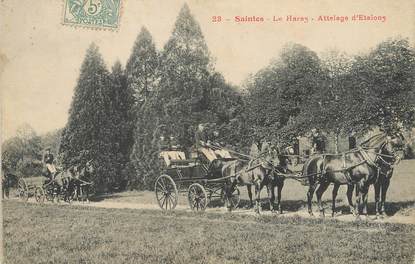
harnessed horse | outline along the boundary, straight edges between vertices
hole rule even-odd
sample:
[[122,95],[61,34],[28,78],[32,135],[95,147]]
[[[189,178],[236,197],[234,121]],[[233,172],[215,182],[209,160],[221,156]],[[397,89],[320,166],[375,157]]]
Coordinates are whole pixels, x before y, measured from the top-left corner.
[[64,193],[64,201],[68,201],[72,198],[71,195],[70,183],[72,178],[73,178],[73,174],[71,170],[71,168],[67,169],[58,171],[55,175],[53,175],[45,182],[45,186],[51,186],[56,190],[58,195],[62,193]]
[[[248,193],[251,205],[253,205],[251,187],[255,186],[255,198],[256,204],[255,209],[258,214],[261,208],[260,201],[260,193],[264,186],[266,185],[269,199],[270,210],[282,213],[281,200],[281,194],[285,179],[284,174],[290,172],[287,166],[289,162],[288,156],[289,152],[285,152],[286,148],[283,153],[278,154],[279,165],[276,165],[266,158],[260,156],[247,162],[247,161],[236,160],[225,165],[222,169],[222,177],[228,177],[232,176],[229,190],[231,194],[236,185],[247,186]],[[275,187],[277,187],[277,203],[275,207]]]
[[[316,192],[319,210],[321,215],[324,216],[324,209],[322,206],[321,197],[330,184],[334,182],[333,197],[333,203],[332,207],[334,216],[335,204],[335,200],[339,186],[347,184],[348,186],[347,197],[351,211],[355,213],[359,216],[360,212],[360,207],[362,204],[363,214],[367,216],[367,198],[369,186],[374,183],[376,200],[379,201],[379,191],[381,187],[383,191],[382,200],[384,202],[389,181],[381,175],[389,175],[394,166],[399,160],[394,150],[397,146],[402,146],[403,139],[401,134],[394,134],[392,138],[384,133],[380,133],[370,138],[361,144],[359,148],[340,154],[324,154],[313,157],[307,160],[303,168],[303,176],[308,178],[310,186],[307,194],[308,212],[313,216],[311,201],[315,190],[318,184],[319,186]],[[355,207],[353,206],[352,195],[354,185],[356,185],[356,203]],[[377,215],[379,212],[379,203],[378,201],[376,207]]]
[[[74,174],[74,176],[71,180],[71,184],[75,191],[75,198],[79,200],[80,196],[83,202],[85,200],[89,202],[89,196],[90,188],[93,183],[91,181],[91,176],[94,171],[94,167],[92,161],[93,160],[91,160],[86,163],[84,167],[78,171],[78,168],[77,170]],[[85,195],[85,199],[84,198],[84,193]]]
[[92,159],[86,163],[86,165],[79,172],[77,166],[73,166],[65,170],[60,171],[55,174],[52,180],[51,180],[46,184],[55,184],[57,188],[58,194],[64,192],[64,201],[69,201],[75,198],[74,196],[79,199],[79,195],[81,195],[85,190],[86,196],[87,201],[89,197],[89,185],[92,183],[86,182],[90,180],[89,179],[90,174],[94,171],[92,164]]

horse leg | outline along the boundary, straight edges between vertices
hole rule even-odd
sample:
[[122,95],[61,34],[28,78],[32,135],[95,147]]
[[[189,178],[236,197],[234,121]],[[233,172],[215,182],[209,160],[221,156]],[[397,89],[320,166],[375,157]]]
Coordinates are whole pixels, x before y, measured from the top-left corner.
[[362,189],[361,194],[363,206],[362,214],[367,218],[368,214],[367,213],[367,206],[368,198],[369,186],[364,186]]
[[284,184],[284,180],[282,180],[277,186],[278,190],[277,188],[277,196],[278,194],[277,201],[277,209],[280,213],[281,215],[283,212],[281,204],[281,195]]
[[360,205],[362,197],[361,194],[361,188],[360,183],[358,183],[356,184],[355,193],[356,200],[355,203],[355,207],[356,219],[360,219]]
[[256,203],[256,212],[259,214],[262,208],[261,207],[260,197],[260,193],[263,187],[264,186],[262,182],[256,182],[255,187]]
[[82,189],[80,183],[78,183],[77,186],[77,200],[81,202],[83,201],[82,193]]
[[338,184],[334,184],[333,190],[332,193],[332,217],[335,217],[336,209],[335,202],[336,204],[336,199],[340,185]]
[[259,187],[256,183],[255,186],[255,212],[259,214],[260,212],[260,196],[259,192],[260,193]]
[[379,218],[381,206],[380,201],[380,188],[381,186],[380,179],[374,184],[375,196],[375,203],[376,219],[378,219]]
[[381,207],[380,212],[382,218],[385,212],[385,206],[387,190],[388,190],[390,183],[390,178],[386,178],[383,182],[382,186],[381,187]]
[[228,211],[230,212],[232,209],[232,205],[230,200],[232,196],[232,194],[234,190],[236,185],[236,181],[232,181],[234,182],[229,182],[225,183],[225,187],[224,185],[225,191],[225,203]]
[[5,194],[7,199],[11,198],[9,197],[10,193],[10,182],[11,181],[7,180],[5,186]]
[[324,208],[323,208],[321,199],[323,194],[326,190],[328,187],[330,183],[328,182],[322,182],[316,192],[317,197],[318,207],[320,212],[320,216],[323,217],[325,217]]
[[58,203],[60,202],[59,195],[60,197],[61,188],[58,184],[55,188],[55,194],[56,202]]
[[273,212],[274,212],[274,208],[275,194],[275,186],[271,183],[270,182],[267,186],[268,195],[269,199],[270,211]]
[[246,188],[247,186],[248,195],[250,203],[250,207],[248,208],[253,208],[254,206],[252,196],[252,185],[247,185]]
[[353,198],[352,200],[354,185],[352,184],[348,184],[347,187],[347,197],[350,210],[353,215],[356,215],[356,213],[353,203]]
[[81,184],[79,184],[78,189],[78,194],[79,198],[78,198],[83,204],[84,202],[84,190]]
[[68,202],[68,187],[66,179],[64,179],[66,178],[62,179],[62,191],[64,195],[63,200],[64,198],[64,202]]
[[317,183],[312,183],[311,185],[310,183],[309,189],[307,193],[307,197],[308,211],[310,215],[310,216],[314,216],[313,212],[312,211],[312,200],[314,193],[315,190],[317,186]]
[[86,198],[86,202],[89,203],[89,188],[90,186],[89,185],[85,185],[85,190]]

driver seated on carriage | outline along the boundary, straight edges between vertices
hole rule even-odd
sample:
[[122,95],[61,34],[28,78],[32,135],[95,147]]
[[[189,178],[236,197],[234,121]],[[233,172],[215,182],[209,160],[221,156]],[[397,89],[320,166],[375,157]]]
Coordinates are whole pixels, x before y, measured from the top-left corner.
[[217,142],[219,134],[218,130],[208,129],[208,124],[199,124],[197,130],[195,134],[196,147],[197,151],[203,154],[206,159],[210,162],[222,158],[231,158],[229,151],[221,147]]
[[45,153],[42,160],[46,168],[46,177],[49,178],[49,181],[54,179],[56,172],[57,172],[56,168],[53,163],[54,159],[54,157],[52,153],[50,152],[50,148],[46,148],[45,151]]
[[320,154],[324,153],[326,149],[325,142],[325,137],[322,132],[318,129],[313,129],[311,130],[312,136],[312,154]]

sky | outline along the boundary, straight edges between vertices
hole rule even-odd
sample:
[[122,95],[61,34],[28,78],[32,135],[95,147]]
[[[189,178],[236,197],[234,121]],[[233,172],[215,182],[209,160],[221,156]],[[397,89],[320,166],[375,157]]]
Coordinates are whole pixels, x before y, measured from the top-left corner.
[[[178,13],[185,1],[173,0],[123,0],[119,28],[115,31],[96,30],[62,25],[64,0],[1,0],[0,5],[0,73],[1,103],[1,132],[2,141],[15,135],[16,129],[24,123],[28,123],[40,134],[62,127],[66,124],[70,105],[82,62],[87,48],[93,41],[97,44],[109,69],[118,59],[124,66],[129,56],[134,42],[141,28],[145,26],[153,36],[157,48],[161,50],[170,36]],[[407,37],[413,44],[415,39],[415,1],[403,0],[318,1],[294,0],[287,1],[217,0],[188,0],[186,2],[195,18],[199,22],[207,44],[215,63],[216,70],[222,73],[228,82],[240,86],[245,79],[270,63],[271,59],[276,58],[284,45],[289,42],[300,43],[315,51],[319,54],[330,49],[337,49],[351,55],[366,52],[385,39],[398,36]],[[351,21],[352,16],[356,14],[386,16],[386,22],[370,21]],[[348,22],[330,22],[318,21],[319,16],[335,16],[348,16]],[[264,22],[251,22],[247,23],[235,22],[235,16],[263,17]],[[308,24],[303,21],[289,22],[287,16],[308,18]],[[213,22],[213,16],[221,16],[221,22]],[[274,17],[281,17],[282,22],[273,22]]]

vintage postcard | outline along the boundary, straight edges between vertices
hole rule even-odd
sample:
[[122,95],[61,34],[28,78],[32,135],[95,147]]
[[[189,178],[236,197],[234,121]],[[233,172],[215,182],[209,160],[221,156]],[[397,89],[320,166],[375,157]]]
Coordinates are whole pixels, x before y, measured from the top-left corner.
[[2,182],[0,263],[415,263],[415,2],[411,0],[372,0],[350,1],[322,0],[237,0],[36,0],[1,0],[0,5],[1,172]]

